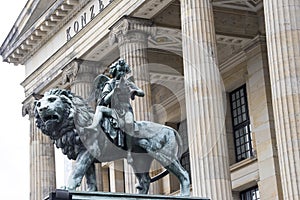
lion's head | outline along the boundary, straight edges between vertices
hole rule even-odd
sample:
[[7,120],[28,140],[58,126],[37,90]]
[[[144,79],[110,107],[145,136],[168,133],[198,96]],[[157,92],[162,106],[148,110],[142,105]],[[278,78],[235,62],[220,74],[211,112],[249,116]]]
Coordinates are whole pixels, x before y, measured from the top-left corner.
[[[92,119],[93,111],[81,97],[75,95],[67,90],[61,89],[55,88],[57,89],[52,89],[44,94],[44,96],[40,99],[35,101],[35,108],[34,108],[37,126],[41,129],[43,133],[51,137],[51,139],[56,139],[62,136],[66,130],[67,129],[75,129],[75,122],[77,127],[83,127],[87,126],[91,123]],[[76,115],[76,123],[74,120],[74,115]]]
[[42,98],[35,101],[35,106],[34,110],[35,114],[37,127],[45,134],[55,141],[57,147],[63,149],[63,153],[73,158],[79,152],[74,152],[74,146],[81,143],[75,127],[85,127],[91,124],[93,116],[93,111],[84,100],[80,97],[75,95],[68,90],[60,89],[51,89],[50,91],[46,92]]

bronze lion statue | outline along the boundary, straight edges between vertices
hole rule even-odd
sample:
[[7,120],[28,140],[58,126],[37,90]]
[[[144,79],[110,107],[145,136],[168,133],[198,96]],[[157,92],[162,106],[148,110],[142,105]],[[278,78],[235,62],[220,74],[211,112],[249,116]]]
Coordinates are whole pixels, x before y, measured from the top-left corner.
[[[73,170],[70,175],[67,187],[70,190],[75,190],[81,183],[83,176],[86,176],[88,191],[96,191],[96,187],[95,168],[94,163],[101,162],[107,162],[127,157],[126,151],[114,144],[108,136],[101,129],[97,134],[86,132],[84,129],[92,123],[94,112],[90,106],[80,97],[75,95],[68,90],[60,89],[52,89],[45,93],[41,99],[35,101],[35,114],[37,127],[46,135],[50,137],[53,141],[57,148],[61,148],[63,153],[70,159],[76,160]],[[167,173],[163,173],[153,178],[149,177],[149,172],[151,164],[154,159],[161,163],[166,169],[177,177],[180,183],[181,195],[186,196],[190,195],[190,185],[189,174],[181,165],[178,159],[181,153],[182,143],[180,136],[177,131],[169,127],[159,124],[147,121],[138,121],[134,123],[138,129],[139,136],[134,138],[133,143],[132,152],[133,162],[130,163],[138,180],[137,189],[139,194],[147,194],[149,189],[150,183],[162,177]]]

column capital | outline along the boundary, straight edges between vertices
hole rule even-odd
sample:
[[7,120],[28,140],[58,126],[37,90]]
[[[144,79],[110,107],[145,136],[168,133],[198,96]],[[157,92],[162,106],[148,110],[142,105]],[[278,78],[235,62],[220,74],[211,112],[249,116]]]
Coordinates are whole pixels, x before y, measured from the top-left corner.
[[30,118],[34,116],[33,108],[32,104],[28,103],[27,104],[23,104],[22,109],[22,116],[25,117],[27,115],[29,115]]
[[153,21],[147,19],[139,18],[124,16],[111,27],[110,30],[111,31],[109,36],[110,42],[110,44],[118,43],[119,45],[123,44],[127,42],[136,42],[140,41],[142,42],[146,42],[149,36],[154,36],[156,32],[156,29],[153,25]]
[[63,85],[67,83],[71,83],[72,84],[75,80],[77,76],[80,66],[79,60],[75,59],[77,60],[74,60],[70,63],[63,69],[62,78],[62,83]]
[[24,118],[27,114],[29,117],[29,118],[33,118],[34,116],[34,99],[32,98],[31,97],[28,101],[24,102],[23,101],[22,111],[22,115]]

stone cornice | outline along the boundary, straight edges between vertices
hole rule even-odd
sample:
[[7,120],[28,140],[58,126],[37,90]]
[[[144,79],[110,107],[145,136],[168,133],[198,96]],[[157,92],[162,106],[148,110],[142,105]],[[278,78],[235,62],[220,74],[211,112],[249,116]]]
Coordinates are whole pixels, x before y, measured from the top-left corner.
[[99,14],[79,32],[68,42],[63,44],[63,46],[51,56],[52,57],[41,64],[41,65],[32,72],[26,78],[21,84],[25,89],[25,94],[26,98],[34,92],[42,92],[48,88],[56,85],[54,84],[61,85],[62,69],[76,58],[79,58],[87,52],[87,48],[94,45],[99,42],[99,38],[105,38],[109,33],[109,27],[116,23],[118,19],[114,20],[106,20],[111,19],[120,12],[130,15],[136,8],[140,6],[144,2],[141,0],[113,0],[110,6],[105,9]]
[[39,2],[39,0],[29,0],[25,6],[14,24],[7,37],[1,46],[0,54],[2,55],[4,51],[11,48],[17,38],[17,37],[21,31],[26,25],[30,18],[30,15],[32,12],[37,6]]
[[243,50],[246,52],[248,52],[260,45],[266,45],[266,36],[262,35],[257,35],[257,36],[247,43],[245,44]]
[[19,39],[14,43],[10,46],[7,45],[12,41],[5,41],[6,46],[2,46],[1,53],[2,57],[5,62],[13,63],[16,65],[20,64],[24,64],[29,57],[30,57],[46,42],[68,21],[83,7],[91,0],[78,1],[80,0],[59,0],[48,9]]
[[241,63],[246,61],[250,54],[250,51],[261,45],[265,45],[266,40],[265,36],[259,35],[258,35],[254,38],[246,42],[241,49],[242,50],[229,58],[224,62],[220,64],[219,68],[221,73],[224,73],[230,70],[237,65]]

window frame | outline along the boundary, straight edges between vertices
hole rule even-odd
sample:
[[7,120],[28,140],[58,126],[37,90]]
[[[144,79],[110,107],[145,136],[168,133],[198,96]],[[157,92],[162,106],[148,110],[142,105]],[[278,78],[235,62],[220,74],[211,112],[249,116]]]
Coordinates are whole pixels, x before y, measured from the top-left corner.
[[[260,200],[261,198],[260,199],[259,189],[257,185],[253,187],[252,187],[240,192],[240,199],[243,200]],[[253,194],[255,191],[255,198],[253,198]],[[249,197],[249,194],[251,199],[247,198]],[[257,195],[258,192],[258,197]]]
[[[243,85],[237,88],[231,92],[229,94],[231,114],[232,127],[234,143],[235,154],[235,158],[236,162],[239,162],[245,159],[250,158],[254,155],[253,142],[249,112],[249,108],[247,96],[247,91],[246,84],[243,84]],[[241,121],[240,122],[239,117],[241,117]],[[243,118],[245,114],[245,119],[243,119]],[[240,92],[243,91],[243,94]],[[238,96],[237,98],[237,94],[239,94]]]

